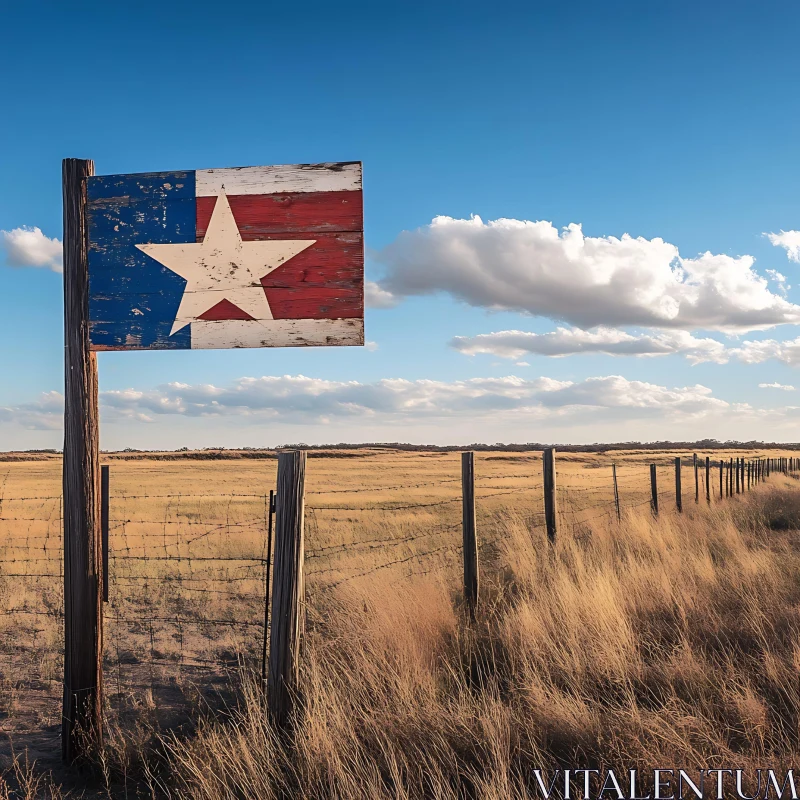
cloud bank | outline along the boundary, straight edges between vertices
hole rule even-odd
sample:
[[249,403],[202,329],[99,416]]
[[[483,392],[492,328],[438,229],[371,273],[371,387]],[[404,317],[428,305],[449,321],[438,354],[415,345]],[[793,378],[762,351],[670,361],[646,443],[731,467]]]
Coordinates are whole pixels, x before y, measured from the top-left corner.
[[450,343],[453,348],[467,355],[485,353],[504,358],[517,359],[527,354],[561,357],[578,354],[602,354],[616,356],[659,356],[673,354],[683,354],[693,365],[705,362],[726,363],[728,359],[725,344],[710,338],[697,338],[684,331],[673,331],[656,334],[642,334],[634,335],[615,328],[600,327],[593,331],[571,328],[558,327],[555,331],[539,334],[514,330],[502,331],[468,337],[454,337]]
[[0,229],[0,245],[5,252],[8,265],[15,267],[33,267],[49,269],[55,272],[62,272],[62,244],[59,239],[46,237],[39,227],[20,227],[8,231]]
[[[127,389],[101,392],[100,399],[104,421],[122,420],[149,423],[168,417],[250,417],[266,421],[277,419],[302,422],[349,418],[399,424],[407,420],[444,420],[459,416],[475,421],[505,415],[519,421],[555,417],[597,419],[598,414],[613,417],[659,418],[692,417],[716,413],[728,409],[730,404],[712,396],[711,390],[701,385],[673,388],[640,381],[632,381],[617,375],[588,378],[580,382],[561,381],[548,378],[522,379],[514,376],[450,381],[383,379],[371,383],[330,381],[302,376],[244,377],[227,386],[172,383],[149,390]],[[56,430],[61,424],[63,397],[52,391],[31,404],[0,408],[0,421],[32,429]]]
[[396,240],[376,255],[387,271],[379,287],[394,298],[443,292],[474,306],[554,318],[581,327],[630,325],[663,328],[703,329],[738,332],[769,328],[779,324],[800,322],[800,307],[769,290],[768,281],[753,270],[754,259],[747,255],[735,257],[707,252],[695,258],[682,258],[677,247],[659,238],[586,237],[580,225],[572,224],[560,232],[549,222],[502,219],[486,222],[475,216],[467,220],[441,216],[422,228],[401,233]]
[[785,391],[794,391],[795,387],[791,385],[784,385],[777,382],[772,383],[762,383],[758,384],[758,388],[768,388],[777,389]]

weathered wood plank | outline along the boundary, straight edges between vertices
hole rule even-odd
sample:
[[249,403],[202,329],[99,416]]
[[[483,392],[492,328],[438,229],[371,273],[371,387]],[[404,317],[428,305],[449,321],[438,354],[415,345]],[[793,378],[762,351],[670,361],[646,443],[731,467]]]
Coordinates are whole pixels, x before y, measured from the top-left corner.
[[[286,232],[357,232],[363,230],[363,197],[361,191],[314,192],[255,195],[226,195],[243,240],[248,241],[260,240],[268,234]],[[196,209],[197,241],[203,241],[216,201],[216,196],[197,197]]]
[[196,193],[198,197],[219,194],[223,189],[228,194],[259,194],[279,192],[310,192],[357,191],[362,189],[362,162],[326,162],[328,163],[293,165],[280,165],[196,170]]
[[[214,342],[234,341],[236,346],[276,346],[258,342],[286,342],[286,329],[278,326],[274,337],[264,337],[257,323],[244,328],[232,323],[274,320],[331,320],[364,319],[363,197],[360,187],[360,163],[347,163],[106,176],[92,182],[89,202],[90,248],[90,325],[92,349],[181,349],[224,346]],[[355,336],[351,329],[322,336],[325,344],[363,343],[363,326]],[[288,336],[293,344],[321,340],[318,328],[308,336],[293,329]],[[213,334],[197,322],[232,322],[229,335],[214,327]],[[202,188],[225,183],[225,195],[196,196]],[[206,181],[198,190],[198,174]]]
[[[252,321],[244,320],[196,321],[187,326],[187,332],[191,329],[191,340],[199,348],[216,349],[262,347],[341,346],[358,346],[364,344],[364,321],[359,318],[343,319],[316,319]],[[135,334],[131,334],[131,338],[121,347],[98,345],[94,350],[174,349],[173,337],[166,335],[161,339],[149,342],[145,347],[135,340]]]

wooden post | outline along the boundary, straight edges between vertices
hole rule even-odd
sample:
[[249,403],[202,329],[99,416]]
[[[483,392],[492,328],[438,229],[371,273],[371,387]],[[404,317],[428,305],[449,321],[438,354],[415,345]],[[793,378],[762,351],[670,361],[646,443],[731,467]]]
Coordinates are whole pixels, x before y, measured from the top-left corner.
[[676,503],[677,512],[682,513],[682,496],[681,473],[681,469],[682,465],[680,457],[675,457],[674,461],[675,469],[675,481]]
[[479,576],[474,480],[474,452],[462,452],[462,526],[463,550],[464,599],[470,618],[474,620],[478,602]]
[[724,465],[722,460],[720,460],[719,465],[719,488],[720,500],[722,500],[724,495],[723,493],[724,473]]
[[88,316],[88,240],[86,214],[86,178],[94,174],[93,161],[66,158],[62,163],[65,357],[65,399],[63,471],[64,623],[64,676],[62,718],[62,757],[67,764],[82,761],[97,752],[102,741],[102,590],[103,584],[101,551],[98,386],[96,354],[90,351]]
[[711,475],[710,458],[708,455],[705,460],[705,480],[706,496],[707,504],[711,504],[711,492],[710,485]]
[[729,489],[728,493],[731,498],[734,493],[734,462],[733,458],[730,458],[729,463],[729,469],[728,473],[729,475]]
[[695,452],[693,455],[694,481],[695,479],[695,502],[699,504],[699,471],[697,455]]
[[265,592],[264,615],[263,643],[262,656],[262,684],[266,690],[268,657],[270,591],[271,562],[272,548],[273,520],[275,508],[275,499],[274,490],[270,490],[269,494],[267,514],[267,543],[265,573]]
[[658,508],[658,498],[656,464],[650,464],[650,470],[651,496],[651,508],[654,516],[658,516],[659,511]]
[[740,479],[739,458],[737,457],[735,461],[735,493],[738,494],[740,493]]
[[109,599],[109,528],[110,506],[110,497],[109,466],[104,464],[101,468],[101,526],[102,548],[102,569],[103,591],[103,601],[107,603]]
[[543,454],[543,473],[545,518],[548,539],[552,544],[555,540],[557,529],[556,484],[555,453],[555,448],[547,448]]
[[621,520],[621,512],[617,476],[616,465],[612,463],[612,474],[613,482],[614,498],[616,513],[618,521],[619,523]]
[[300,644],[304,625],[304,485],[306,454],[301,449],[279,453],[278,463],[271,629],[267,692],[269,716],[274,726],[280,730],[287,730],[291,720],[299,669]]
[[747,490],[750,491],[751,487],[751,474],[752,462],[748,460],[747,465]]

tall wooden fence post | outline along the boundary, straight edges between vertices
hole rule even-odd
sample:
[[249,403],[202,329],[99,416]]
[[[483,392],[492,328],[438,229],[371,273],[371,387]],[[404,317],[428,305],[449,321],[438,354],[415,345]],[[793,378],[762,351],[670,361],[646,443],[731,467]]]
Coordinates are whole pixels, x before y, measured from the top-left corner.
[[710,458],[708,455],[705,460],[705,480],[706,496],[707,504],[711,504],[711,491],[710,487],[711,473]]
[[543,453],[543,477],[545,520],[548,539],[552,544],[555,540],[557,529],[556,483],[555,452],[555,448],[547,448]]
[[612,474],[613,482],[614,498],[616,513],[618,521],[619,523],[621,520],[621,513],[619,493],[617,475],[616,464],[612,464]]
[[463,553],[464,598],[470,618],[474,620],[478,601],[479,581],[478,552],[476,526],[476,517],[474,483],[474,452],[462,452],[462,519]]
[[720,460],[719,465],[719,488],[720,500],[722,500],[724,496],[723,488],[724,480],[724,464],[722,460]]
[[300,645],[304,624],[304,484],[306,461],[306,453],[300,449],[279,453],[278,465],[271,625],[269,663],[267,688],[269,717],[277,729],[284,730],[288,728],[291,718],[298,677]]
[[102,590],[103,586],[100,499],[98,384],[96,355],[90,350],[88,308],[88,241],[86,211],[87,194],[86,179],[95,173],[93,161],[66,158],[62,164],[65,357],[65,404],[63,466],[64,627],[64,672],[62,722],[62,757],[67,764],[79,761],[96,753],[102,741],[102,647],[103,639]]
[[676,503],[677,512],[682,513],[682,495],[681,472],[682,463],[680,455],[674,459],[675,469],[675,481]]
[[659,511],[658,506],[658,497],[657,480],[656,465],[651,463],[650,468],[651,498],[651,509],[655,517],[658,516]]
[[699,504],[699,469],[697,455],[695,452],[693,455],[694,480],[695,482],[695,502]]

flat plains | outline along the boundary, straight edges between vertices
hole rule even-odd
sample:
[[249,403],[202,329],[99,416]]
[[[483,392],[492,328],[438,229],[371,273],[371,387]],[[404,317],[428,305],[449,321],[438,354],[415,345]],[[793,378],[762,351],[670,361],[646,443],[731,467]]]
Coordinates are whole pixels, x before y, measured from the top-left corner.
[[[105,453],[100,460],[110,467],[109,601],[106,607],[104,668],[108,722],[125,730],[146,722],[151,728],[180,730],[193,723],[198,709],[215,709],[230,703],[242,664],[259,670],[263,651],[270,492],[276,485],[275,454],[250,452],[232,453],[203,452],[167,454]],[[457,602],[461,564],[461,478],[459,453],[368,448],[357,450],[310,451],[307,469],[305,531],[308,625],[324,627],[332,608],[330,599],[352,590],[391,594],[433,580],[448,587]],[[15,747],[46,761],[59,753],[63,615],[61,561],[60,458],[56,455],[0,455],[0,733],[8,734]],[[660,514],[672,515],[675,508],[675,456],[682,458],[682,498],[685,509],[706,505],[705,457],[710,456],[710,505],[719,504],[719,462],[734,458],[775,457],[792,453],[743,450],[699,452],[697,485],[690,452],[638,451],[557,454],[557,488],[560,538],[580,539],[616,523],[611,464],[617,467],[621,515],[650,514],[650,463],[657,465]],[[536,551],[545,549],[541,452],[478,451],[475,456],[476,498],[481,569],[485,582],[499,581],[514,567],[508,531],[527,531]],[[0,740],[0,765],[11,749]]]

